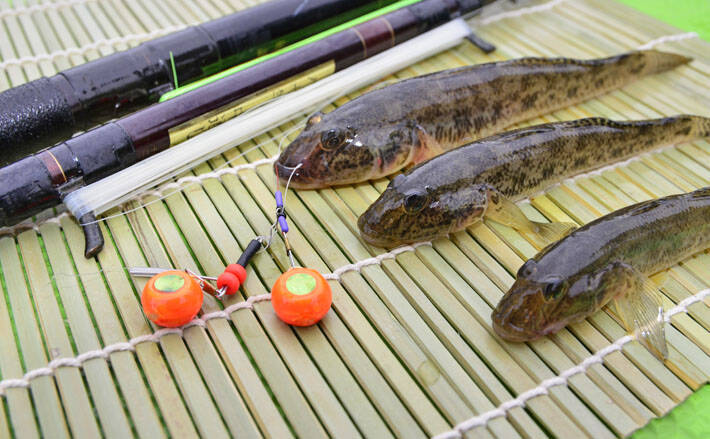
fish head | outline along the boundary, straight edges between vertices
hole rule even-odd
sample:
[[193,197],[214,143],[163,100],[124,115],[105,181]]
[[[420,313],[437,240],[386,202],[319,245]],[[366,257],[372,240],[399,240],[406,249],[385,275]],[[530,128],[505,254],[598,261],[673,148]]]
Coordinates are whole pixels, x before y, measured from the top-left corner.
[[402,244],[424,241],[446,236],[481,218],[487,206],[487,191],[483,186],[461,184],[457,185],[446,181],[449,175],[438,175],[420,167],[415,167],[409,172],[399,175],[392,180],[385,191],[381,195],[359,218],[358,225],[361,235],[366,242],[382,247],[391,247]]
[[529,259],[519,270],[514,284],[499,302],[492,314],[492,322],[495,332],[501,337],[507,340],[520,342],[533,340],[556,331],[555,325],[557,310],[567,293],[568,284],[564,278],[551,274],[541,278],[536,276],[538,267],[536,259]]
[[546,266],[541,269],[538,258],[545,253],[544,252],[527,261],[519,270],[514,284],[501,300],[492,314],[493,328],[499,336],[510,341],[530,341],[558,331],[569,323],[580,320],[594,312],[612,290],[617,290],[618,279],[613,279],[608,269],[589,272],[580,272],[573,275],[562,274],[563,266],[556,269]]
[[[405,166],[410,158],[412,146],[418,139],[412,130],[406,124],[396,123],[392,124],[380,118],[376,118],[377,112],[354,115],[352,111],[340,112],[336,111],[326,114],[318,113],[310,117],[304,129],[294,141],[286,147],[275,163],[275,171],[284,184],[293,173],[291,184],[295,188],[310,189],[361,182],[391,174]],[[293,171],[300,164],[299,169]]]

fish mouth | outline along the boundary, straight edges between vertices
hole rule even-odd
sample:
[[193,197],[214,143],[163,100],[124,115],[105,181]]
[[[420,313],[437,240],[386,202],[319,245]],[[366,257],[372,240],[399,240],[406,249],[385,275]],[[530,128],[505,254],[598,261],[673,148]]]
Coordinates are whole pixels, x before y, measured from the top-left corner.
[[309,176],[303,166],[296,165],[294,166],[288,166],[277,160],[274,164],[274,171],[283,185],[289,184],[290,187],[297,189],[315,189],[323,186]]
[[361,216],[358,220],[358,227],[361,236],[365,242],[371,245],[378,247],[391,247],[397,245],[397,242],[387,238],[379,236],[380,234],[377,230],[373,229],[369,222],[366,219],[367,212]]
[[504,340],[515,342],[525,342],[535,340],[542,337],[546,333],[540,328],[545,326],[538,299],[540,292],[536,285],[532,285],[524,279],[518,278],[512,287],[501,299],[491,314],[492,326],[496,334]]
[[544,334],[531,331],[514,325],[497,317],[494,311],[492,318],[492,327],[497,335],[507,341],[516,342],[523,342],[532,341],[541,338]]

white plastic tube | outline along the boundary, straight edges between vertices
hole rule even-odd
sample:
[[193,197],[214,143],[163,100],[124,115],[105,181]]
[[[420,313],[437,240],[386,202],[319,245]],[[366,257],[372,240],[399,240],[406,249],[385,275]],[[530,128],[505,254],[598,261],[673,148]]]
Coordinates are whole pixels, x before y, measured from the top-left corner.
[[337,97],[357,90],[383,77],[396,72],[421,60],[459,44],[470,32],[468,25],[460,18],[423,34],[301,89],[280,97],[171,148],[154,155],[99,181],[74,191],[65,197],[64,203],[77,219],[91,211],[97,215],[132,198],[137,194],[197,165],[301,114],[307,109],[330,102]]

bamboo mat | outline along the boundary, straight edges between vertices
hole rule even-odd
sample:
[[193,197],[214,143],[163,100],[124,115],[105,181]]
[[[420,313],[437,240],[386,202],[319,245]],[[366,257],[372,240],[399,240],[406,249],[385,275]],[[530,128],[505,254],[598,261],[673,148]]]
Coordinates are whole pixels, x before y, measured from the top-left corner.
[[[507,344],[492,335],[489,315],[523,261],[537,252],[532,242],[506,227],[478,224],[447,239],[391,253],[365,245],[357,235],[356,218],[386,188],[387,180],[334,189],[290,192],[287,202],[292,228],[289,235],[300,264],[333,274],[334,309],[314,328],[293,328],[280,323],[264,296],[288,264],[280,243],[255,258],[243,291],[221,304],[207,297],[201,318],[185,329],[157,331],[142,315],[138,299],[145,280],[131,279],[124,268],[134,266],[181,267],[215,275],[237,258],[253,236],[266,233],[274,215],[273,176],[270,166],[259,166],[217,179],[204,179],[143,208],[135,201],[124,207],[135,211],[101,223],[108,242],[96,261],[83,259],[83,236],[74,220],[51,212],[36,219],[31,229],[0,238],[0,405],[0,437],[211,437],[425,437],[446,433],[455,438],[454,425],[472,418],[468,438],[623,437],[674,407],[710,378],[710,301],[679,308],[667,330],[671,358],[663,365],[636,342],[631,343],[614,315],[605,310],[550,337],[528,344]],[[223,15],[248,4],[235,0],[75,0],[23,5],[17,0],[13,8],[0,2],[0,90],[102,56],[163,32]],[[397,79],[468,64],[532,55],[590,57],[610,55],[682,32],[610,0],[558,0],[517,17],[484,20],[477,30],[499,48],[488,57],[467,43],[398,73]],[[529,217],[585,223],[622,206],[656,197],[692,190],[710,184],[710,142],[696,141],[643,156],[622,166],[564,183],[522,205]],[[658,46],[695,57],[695,62],[669,73],[647,78],[601,98],[528,122],[535,123],[598,115],[622,120],[685,113],[710,115],[710,45],[688,35]],[[709,286],[708,254],[700,254],[670,269],[663,288],[667,310]],[[232,159],[235,167],[276,155],[279,140],[297,124],[289,123],[240,147],[261,146],[240,157],[237,149],[198,167],[186,176],[204,174]]]

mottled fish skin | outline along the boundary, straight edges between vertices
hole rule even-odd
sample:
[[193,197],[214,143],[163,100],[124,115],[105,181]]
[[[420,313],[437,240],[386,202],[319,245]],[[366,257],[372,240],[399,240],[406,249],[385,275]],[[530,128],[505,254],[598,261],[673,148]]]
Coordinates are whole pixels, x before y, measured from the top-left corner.
[[311,117],[302,133],[283,151],[275,165],[275,171],[284,182],[298,164],[302,165],[294,174],[291,184],[297,188],[316,188],[359,182],[392,174],[409,165],[418,163],[453,148],[494,133],[515,123],[583,101],[621,87],[646,75],[663,72],[690,61],[686,56],[652,50],[627,53],[602,59],[582,60],[563,58],[527,58],[463,67],[408,79],[365,94],[326,114],[319,113]]
[[647,276],[667,268],[710,246],[710,187],[693,192],[639,203],[600,218],[582,227],[539,253],[520,268],[514,285],[504,296],[492,314],[493,327],[500,336],[511,341],[529,341],[554,332],[569,324],[583,319],[601,308],[632,283],[627,267],[632,267]]
[[384,247],[433,239],[460,230],[484,217],[503,197],[513,201],[538,192],[576,174],[592,170],[662,146],[710,135],[710,119],[698,116],[680,115],[672,117],[639,121],[619,122],[601,118],[591,118],[532,126],[495,135],[452,150],[427,161],[394,178],[387,188],[359,219],[358,224],[362,236],[369,243]]

